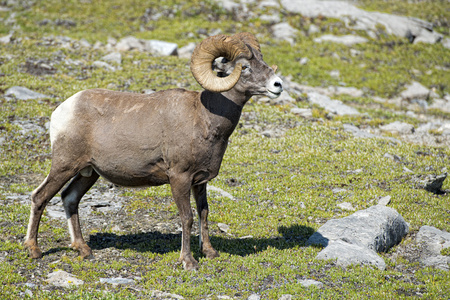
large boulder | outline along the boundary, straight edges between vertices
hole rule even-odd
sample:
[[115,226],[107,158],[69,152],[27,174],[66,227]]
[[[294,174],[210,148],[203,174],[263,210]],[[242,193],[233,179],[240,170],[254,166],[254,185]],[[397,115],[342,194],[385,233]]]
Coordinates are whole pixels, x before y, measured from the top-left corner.
[[321,16],[340,19],[349,24],[353,24],[352,28],[358,30],[365,30],[371,32],[377,31],[379,24],[385,28],[386,33],[401,37],[405,37],[414,42],[434,43],[442,40],[442,35],[433,31],[433,26],[431,23],[415,18],[400,16],[384,13],[366,11],[357,7],[350,2],[345,1],[327,0],[281,0],[282,7],[291,13],[301,14],[306,17],[315,18]]
[[434,227],[428,226],[422,226],[419,231],[416,237],[416,241],[422,249],[421,254],[420,261],[423,265],[428,266],[435,267],[446,271],[450,270],[450,257],[442,255],[441,251],[450,247],[450,233],[448,232],[442,231]]
[[395,209],[381,205],[375,205],[364,210],[360,210],[349,216],[339,219],[333,219],[328,221],[316,232],[308,239],[307,244],[319,244],[326,247],[331,241],[342,240],[348,243],[363,246],[377,252],[386,252],[393,246],[399,243],[402,239],[409,231],[409,226],[402,217]]

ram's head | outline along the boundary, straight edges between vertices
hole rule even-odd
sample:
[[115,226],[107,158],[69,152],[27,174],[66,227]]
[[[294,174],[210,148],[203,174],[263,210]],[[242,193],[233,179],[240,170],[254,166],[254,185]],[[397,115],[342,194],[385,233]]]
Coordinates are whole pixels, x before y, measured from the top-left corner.
[[192,56],[191,63],[191,70],[195,78],[204,89],[214,92],[223,92],[234,89],[249,96],[256,95],[264,95],[274,98],[279,96],[282,91],[282,81],[279,77],[275,75],[276,66],[269,67],[264,61],[261,52],[260,46],[255,36],[249,33],[240,33],[232,36],[218,35],[210,37],[201,42],[196,48]]

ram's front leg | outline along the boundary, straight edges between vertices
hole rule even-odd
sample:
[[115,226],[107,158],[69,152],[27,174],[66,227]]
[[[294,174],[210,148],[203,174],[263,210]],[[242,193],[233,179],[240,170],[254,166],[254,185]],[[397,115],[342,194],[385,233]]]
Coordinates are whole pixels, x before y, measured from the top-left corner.
[[180,260],[183,264],[184,270],[198,270],[198,263],[192,255],[190,247],[190,240],[191,230],[193,222],[193,215],[190,204],[190,197],[191,181],[190,176],[177,175],[170,178],[170,183],[173,197],[176,204],[178,208],[181,220],[182,228],[182,245],[180,257]]
[[208,227],[208,223],[207,219],[208,215],[208,211],[207,194],[206,184],[207,183],[195,186],[192,187],[193,194],[196,201],[198,215],[199,217],[199,230],[200,248],[204,255],[208,258],[214,258],[219,256],[219,254],[213,247],[210,241]]

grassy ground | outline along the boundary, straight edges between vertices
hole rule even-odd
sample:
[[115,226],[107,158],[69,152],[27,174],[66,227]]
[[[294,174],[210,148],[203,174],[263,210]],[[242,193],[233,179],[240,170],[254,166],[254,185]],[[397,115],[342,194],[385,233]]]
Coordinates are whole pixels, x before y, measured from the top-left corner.
[[[221,295],[244,299],[254,292],[268,299],[276,299],[284,294],[313,299],[407,298],[413,296],[435,299],[448,297],[450,272],[421,267],[418,262],[396,254],[412,243],[415,232],[424,224],[450,231],[450,210],[448,194],[435,195],[415,187],[412,181],[414,175],[439,174],[450,165],[450,150],[377,139],[356,139],[343,131],[343,122],[352,122],[359,125],[382,124],[406,118],[394,113],[391,107],[374,103],[369,97],[342,100],[357,104],[366,117],[306,120],[292,114],[288,106],[267,106],[251,101],[245,108],[241,125],[232,136],[219,176],[210,183],[234,195],[234,200],[210,193],[212,242],[221,255],[217,260],[207,260],[199,255],[196,236],[192,243],[195,257],[200,260],[200,271],[186,273],[177,262],[180,246],[180,234],[142,229],[141,224],[154,222],[179,223],[168,187],[132,190],[119,188],[119,194],[127,200],[125,210],[112,222],[97,228],[81,218],[97,260],[79,261],[75,252],[67,248],[68,234],[65,223],[44,216],[40,229],[44,251],[48,251],[42,260],[33,261],[28,258],[21,243],[26,232],[29,205],[1,205],[0,211],[0,293],[4,299],[17,299],[30,289],[36,299],[100,299],[146,298],[154,289],[179,294],[188,299],[215,298]],[[67,36],[75,40],[85,39],[93,45],[97,40],[106,45],[108,36],[117,39],[130,35],[145,39],[159,39],[184,45],[202,40],[197,29],[220,30],[225,33],[247,31],[258,32],[266,62],[277,64],[283,75],[291,75],[297,83],[321,86],[344,84],[362,89],[369,95],[388,97],[396,96],[413,79],[441,94],[450,93],[450,54],[442,45],[409,44],[406,40],[381,35],[378,40],[354,47],[361,53],[355,57],[347,47],[331,44],[315,44],[310,37],[300,33],[295,46],[273,40],[268,26],[257,15],[249,20],[233,22],[233,16],[209,1],[45,1],[20,1],[8,11],[0,11],[0,37],[14,31],[15,44],[0,44],[0,93],[17,84],[51,96],[44,100],[17,101],[0,98],[0,167],[0,201],[7,203],[9,194],[28,194],[42,181],[50,167],[50,145],[46,134],[22,135],[16,121],[30,120],[42,126],[48,122],[52,110],[62,101],[79,90],[98,87],[140,92],[148,88],[159,90],[179,86],[198,91],[199,87],[189,72],[189,60],[172,57],[163,58],[132,51],[123,54],[122,69],[114,72],[90,67],[106,53],[101,50],[64,48],[46,42],[53,36]],[[411,233],[401,244],[382,256],[387,261],[387,271],[381,271],[368,267],[337,267],[334,263],[313,260],[321,248],[305,247],[305,240],[328,219],[342,217],[351,214],[338,208],[337,203],[349,202],[358,210],[376,204],[379,197],[392,196],[391,204],[410,224]],[[363,7],[419,17],[438,24],[440,32],[448,34],[449,3],[439,0],[440,10],[432,0],[407,4],[401,1],[367,1],[361,1]],[[48,273],[61,268],[86,281],[82,287],[67,289],[48,287],[42,282]],[[323,19],[309,20],[281,13],[297,29],[306,30],[312,22],[327,32],[342,34],[351,33],[339,21]],[[136,285],[126,288],[98,284],[99,278],[112,276],[139,277]],[[36,76],[27,72],[27,65],[36,60],[47,61],[56,70],[53,74]],[[286,133],[280,138],[264,138],[256,128],[281,128]],[[303,288],[298,281],[303,279],[315,279],[324,283],[323,289]],[[147,7],[164,16],[155,21],[147,21],[142,17]],[[121,221],[130,223],[130,230],[114,234],[112,227]],[[228,234],[219,231],[215,225],[220,222],[231,226]],[[393,161],[385,157],[386,153],[399,155],[400,161]],[[310,58],[306,67],[297,63],[302,56]],[[44,286],[36,290],[24,284],[30,282]],[[339,80],[328,74],[333,70],[340,70]],[[55,25],[55,20],[71,20],[62,25]],[[314,111],[316,117],[325,116],[317,107]],[[5,22],[15,12],[15,23]],[[344,192],[332,193],[333,188],[343,188]],[[309,106],[299,98],[297,106]],[[112,216],[98,215],[110,221]],[[450,189],[447,179],[443,189]],[[81,63],[67,64],[68,59]]]

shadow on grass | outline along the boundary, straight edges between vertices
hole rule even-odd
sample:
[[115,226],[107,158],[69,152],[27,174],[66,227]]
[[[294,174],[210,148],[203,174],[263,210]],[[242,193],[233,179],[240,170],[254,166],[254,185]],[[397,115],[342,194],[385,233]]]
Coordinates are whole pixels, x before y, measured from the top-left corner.
[[[314,233],[314,229],[310,227],[301,225],[294,225],[289,227],[280,226],[278,230],[282,237],[266,238],[234,238],[224,235],[223,236],[217,235],[210,237],[214,248],[220,252],[243,256],[254,254],[263,251],[269,247],[280,249],[287,249],[299,246],[304,246],[307,239]],[[118,235],[113,233],[100,233],[90,236],[88,244],[93,250],[100,250],[113,247],[119,249],[131,249],[140,252],[151,252],[161,254],[180,251],[181,247],[181,234],[165,234],[155,231],[143,233]],[[198,236],[191,236],[191,246],[194,256],[199,256]]]

